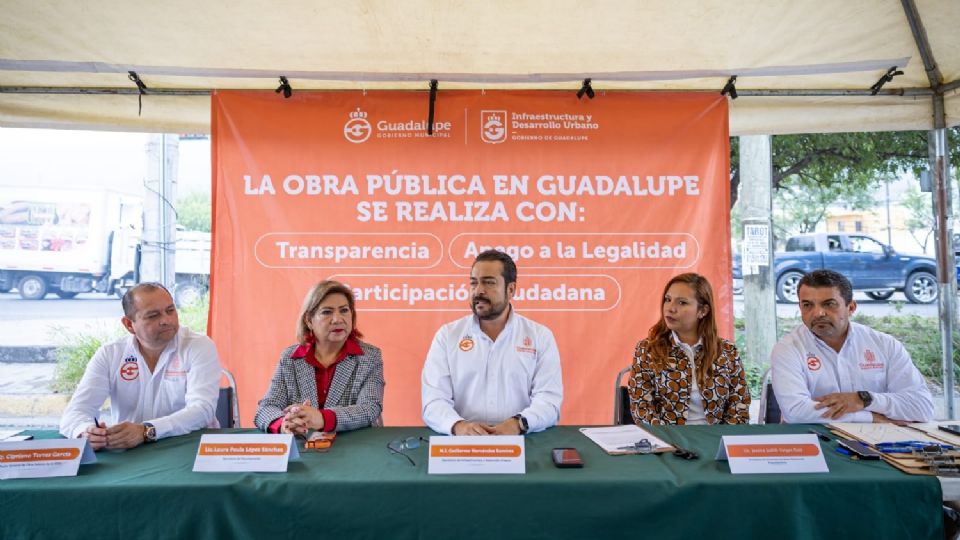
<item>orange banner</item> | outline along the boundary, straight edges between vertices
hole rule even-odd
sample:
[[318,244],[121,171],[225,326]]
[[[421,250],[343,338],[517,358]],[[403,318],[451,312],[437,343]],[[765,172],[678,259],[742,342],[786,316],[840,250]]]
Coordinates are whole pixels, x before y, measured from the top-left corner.
[[440,91],[436,103],[434,133],[426,134],[427,92],[296,92],[289,100],[271,92],[215,92],[212,99],[214,190],[214,235],[210,329],[225,364],[237,377],[243,425],[251,425],[257,402],[264,394],[282,349],[294,342],[297,312],[309,286],[330,277],[349,284],[358,298],[358,328],[383,351],[386,385],[384,420],[389,425],[420,425],[420,371],[433,334],[441,325],[469,313],[468,271],[475,254],[492,247],[511,253],[520,269],[514,308],[553,330],[560,350],[565,390],[561,424],[603,424],[612,421],[613,381],[618,371],[630,365],[635,344],[658,318],[663,284],[674,275],[692,270],[706,275],[715,288],[722,336],[732,338],[729,212],[729,148],[726,98],[717,94],[600,92],[595,99],[578,100],[573,92],[515,91]]

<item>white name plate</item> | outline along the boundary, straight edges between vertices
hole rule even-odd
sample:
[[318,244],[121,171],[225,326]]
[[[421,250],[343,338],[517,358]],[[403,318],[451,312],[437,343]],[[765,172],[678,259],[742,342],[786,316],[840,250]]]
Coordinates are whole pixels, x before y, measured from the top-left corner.
[[430,440],[428,474],[525,474],[525,449],[523,436],[431,436]]
[[292,434],[206,434],[201,437],[193,469],[194,472],[286,472],[289,460],[299,458],[299,453]]
[[793,434],[787,435],[743,436],[723,436],[716,460],[728,460],[732,474],[773,473],[800,473],[829,472],[817,436],[812,434]]
[[96,458],[92,449],[86,439],[44,439],[18,442],[0,443],[0,479],[72,476],[77,475],[79,464],[96,463]]

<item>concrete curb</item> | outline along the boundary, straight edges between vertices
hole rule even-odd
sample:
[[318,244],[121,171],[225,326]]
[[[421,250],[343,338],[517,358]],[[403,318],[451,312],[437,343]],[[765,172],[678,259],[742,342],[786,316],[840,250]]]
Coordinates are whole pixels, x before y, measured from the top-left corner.
[[0,363],[56,363],[55,353],[56,347],[44,346],[9,346],[5,347],[0,347]]

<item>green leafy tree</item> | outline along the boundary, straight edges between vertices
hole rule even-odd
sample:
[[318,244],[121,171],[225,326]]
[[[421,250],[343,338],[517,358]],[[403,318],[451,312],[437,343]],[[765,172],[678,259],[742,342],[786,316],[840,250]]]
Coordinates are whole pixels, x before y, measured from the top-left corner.
[[209,195],[201,193],[195,192],[179,198],[176,207],[178,223],[183,226],[188,230],[197,231],[210,232],[211,228],[211,200]]
[[[838,183],[830,185],[812,185],[801,181],[788,186],[783,187],[774,194],[774,220],[775,238],[781,239],[797,234],[814,232],[817,226],[826,216],[830,207],[842,206],[852,210],[862,210],[874,204],[870,189],[880,182],[864,182]],[[868,187],[862,188],[865,183]]]
[[[923,131],[809,134],[774,136],[772,140],[773,189],[794,188],[809,192],[814,189],[829,187],[839,183],[850,184],[849,191],[866,191],[880,178],[909,171],[919,176],[920,171],[929,167],[927,132]],[[738,138],[731,138],[731,203],[736,202],[740,179]],[[960,127],[948,128],[948,144],[955,150],[960,140]],[[960,167],[960,151],[950,152],[951,167]]]
[[738,239],[743,237],[743,225],[740,205],[734,205],[731,209],[730,215],[731,231],[732,238]]
[[934,231],[934,221],[932,211],[931,194],[923,193],[915,186],[910,186],[901,203],[908,212],[908,216],[905,223],[910,235],[925,252],[929,241]]

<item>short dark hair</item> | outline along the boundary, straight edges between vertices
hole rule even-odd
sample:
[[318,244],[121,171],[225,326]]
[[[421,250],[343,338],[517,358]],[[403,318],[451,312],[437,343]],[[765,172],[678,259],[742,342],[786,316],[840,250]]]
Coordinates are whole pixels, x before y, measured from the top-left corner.
[[474,261],[472,266],[475,266],[477,262],[486,261],[498,261],[502,263],[502,275],[506,285],[517,282],[517,268],[515,263],[511,257],[506,253],[495,249],[489,249],[478,254]]
[[128,289],[121,299],[121,303],[124,314],[128,319],[134,319],[136,312],[135,305],[135,295],[140,292],[151,292],[160,288],[170,294],[169,290],[162,284],[158,282],[142,282]]
[[853,300],[853,291],[851,282],[843,275],[835,271],[827,269],[823,269],[813,271],[804,275],[799,281],[797,292],[804,286],[815,288],[837,288],[846,304],[850,304]]

